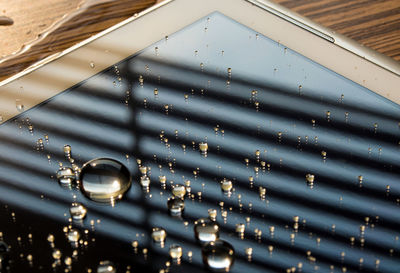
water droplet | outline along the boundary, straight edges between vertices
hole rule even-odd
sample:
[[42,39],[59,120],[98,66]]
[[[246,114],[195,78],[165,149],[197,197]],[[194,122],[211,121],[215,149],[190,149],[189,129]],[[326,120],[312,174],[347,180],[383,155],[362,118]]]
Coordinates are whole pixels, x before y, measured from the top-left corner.
[[170,257],[175,260],[180,260],[182,256],[183,250],[182,252],[182,247],[176,244],[174,244],[170,246],[169,253]]
[[52,253],[52,257],[57,260],[59,260],[61,258],[62,254],[60,250],[58,249],[54,249]]
[[87,209],[86,208],[83,204],[79,203],[73,203],[71,207],[70,208],[70,214],[72,218],[72,219],[77,220],[81,220],[85,218],[87,213]]
[[227,192],[231,192],[233,187],[232,181],[229,180],[224,178],[220,183],[221,183],[221,187],[222,191]]
[[80,234],[78,230],[76,229],[70,229],[68,232],[67,236],[69,241],[73,243],[77,243],[78,242],[80,238]]
[[16,102],[16,107],[19,112],[23,112],[24,110],[24,106],[21,101],[22,100],[17,99]]
[[145,175],[140,178],[140,183],[143,188],[148,189],[151,181],[150,182],[150,178],[147,176]]
[[307,182],[311,184],[313,184],[315,176],[312,174],[307,174],[306,177]]
[[140,75],[138,80],[141,87],[142,85],[143,87],[144,81],[143,77],[144,76]]
[[207,154],[208,150],[208,144],[206,142],[202,142],[200,143],[199,144],[199,148],[202,154],[205,155]]
[[211,242],[206,245],[202,248],[202,255],[204,264],[212,271],[217,272],[228,272],[232,266],[234,262],[234,255],[235,253],[233,247],[228,243],[222,240],[216,240],[218,241]]
[[63,147],[65,157],[69,159],[71,156],[71,146],[69,145],[64,145],[64,149]]
[[373,128],[374,126],[374,133],[377,133],[378,127],[378,123],[374,123]]
[[60,184],[61,183],[63,185],[70,185],[76,178],[76,176],[74,172],[71,168],[67,167],[63,167],[57,171],[57,178]]
[[237,224],[236,225],[236,229],[235,229],[237,233],[238,233],[241,238],[243,238],[245,230],[245,224],[243,223],[239,223]]
[[186,189],[184,185],[180,184],[176,184],[173,188],[172,190],[172,194],[176,197],[178,198],[182,198],[184,197],[186,193]]
[[70,266],[72,264],[72,260],[71,257],[67,257],[64,259],[64,263],[68,266]]
[[49,234],[47,238],[47,241],[50,243],[54,243],[55,239],[54,235],[50,234]]
[[156,227],[152,229],[152,233],[151,235],[154,242],[161,244],[162,248],[163,247],[167,234],[165,230],[164,229],[159,227]]
[[163,176],[159,176],[159,180],[161,184],[167,183],[166,182],[166,177],[164,174]]
[[168,209],[171,215],[176,216],[177,216],[181,215],[184,210],[185,204],[184,205],[184,200],[180,198],[176,198],[172,197],[174,198],[170,198],[167,203]]
[[215,209],[209,209],[208,212],[208,214],[211,220],[214,221],[216,220],[217,214],[217,210]]
[[88,162],[83,165],[79,180],[80,180],[81,189],[86,196],[92,200],[99,202],[114,202],[114,201],[122,198],[124,194],[131,186],[131,179],[129,171],[122,163],[112,159],[101,158],[99,159],[95,159]]
[[142,175],[146,175],[148,170],[146,166],[141,166],[140,165],[139,170]]
[[326,118],[328,122],[330,121],[331,113],[330,111],[326,111]]
[[195,221],[195,223],[194,230],[196,239],[201,243],[206,243],[217,240],[219,237],[219,225],[215,222],[207,218],[202,218]]
[[251,261],[253,252],[253,249],[251,248],[246,248],[245,251],[246,256],[247,254],[248,261]]
[[265,199],[266,195],[266,188],[265,188],[261,186],[259,188],[259,193],[260,197],[262,200]]
[[115,266],[112,262],[108,261],[100,261],[100,262],[97,268],[97,273],[116,273],[117,271],[116,267]]

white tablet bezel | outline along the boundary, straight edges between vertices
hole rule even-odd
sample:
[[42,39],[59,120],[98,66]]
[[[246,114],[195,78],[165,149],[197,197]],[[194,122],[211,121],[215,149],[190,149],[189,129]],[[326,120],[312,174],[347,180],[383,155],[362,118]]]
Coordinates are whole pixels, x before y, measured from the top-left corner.
[[[367,49],[348,39],[318,25],[269,1],[254,0],[166,0],[66,50],[49,57],[26,70],[0,83],[0,115],[3,122],[25,111],[135,53],[213,12],[217,11],[282,44],[324,66],[396,103],[400,104],[400,93],[397,89],[400,84],[400,67],[399,63],[374,51]],[[23,105],[23,110],[15,104]],[[90,65],[93,61],[94,67]]]

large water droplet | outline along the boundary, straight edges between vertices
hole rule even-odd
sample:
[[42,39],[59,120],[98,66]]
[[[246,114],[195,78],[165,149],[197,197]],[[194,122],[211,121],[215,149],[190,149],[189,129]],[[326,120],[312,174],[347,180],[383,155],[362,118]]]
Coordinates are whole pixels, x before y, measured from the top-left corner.
[[87,209],[86,208],[83,204],[79,203],[73,203],[71,207],[70,208],[70,213],[71,217],[75,220],[80,220],[84,219],[87,213]]
[[129,171],[122,163],[112,159],[101,158],[99,159],[95,159],[88,162],[83,166],[80,175],[80,183],[83,193],[89,198],[98,202],[113,202],[122,198],[124,194],[131,186],[131,179]]
[[217,240],[219,237],[219,227],[217,223],[207,218],[202,218],[194,222],[196,223],[195,224],[194,229],[196,239],[202,243],[206,243]]
[[228,272],[233,264],[234,260],[234,250],[232,246],[228,243],[222,240],[218,240],[209,243],[202,248],[202,255],[204,264],[211,270],[215,272]]
[[171,215],[176,216],[177,216],[181,215],[185,207],[184,200],[180,198],[176,198],[172,197],[174,198],[170,198],[167,203],[168,209]]

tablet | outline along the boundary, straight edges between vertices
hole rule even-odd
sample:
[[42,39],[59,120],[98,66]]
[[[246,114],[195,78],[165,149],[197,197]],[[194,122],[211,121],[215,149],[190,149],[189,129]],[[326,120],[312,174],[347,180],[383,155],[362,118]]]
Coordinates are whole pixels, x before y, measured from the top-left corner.
[[212,1],[177,0],[163,2],[120,24],[5,81],[0,89],[0,109],[1,113],[0,140],[0,267],[6,272],[190,272],[397,272],[399,266],[400,182],[400,97],[396,89],[400,82],[398,63],[362,48],[269,2],[261,1],[228,0]]

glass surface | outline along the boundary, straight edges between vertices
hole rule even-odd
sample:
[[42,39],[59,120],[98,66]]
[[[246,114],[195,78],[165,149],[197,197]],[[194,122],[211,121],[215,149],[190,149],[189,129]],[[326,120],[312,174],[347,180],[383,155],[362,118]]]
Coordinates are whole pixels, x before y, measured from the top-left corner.
[[[233,246],[235,260],[229,272],[287,272],[287,269],[305,272],[397,272],[400,267],[399,251],[400,201],[400,106],[393,103],[323,67],[291,50],[216,12],[150,46],[138,54],[130,57],[0,126],[0,221],[1,240],[11,247],[8,251],[0,244],[0,258],[4,272],[62,272],[66,269],[73,272],[83,272],[117,268],[119,272],[158,272],[162,269],[172,272],[205,272],[201,248],[194,234],[194,222],[209,215],[219,223],[219,238]],[[110,158],[127,166],[133,183],[121,200],[107,204],[87,199],[80,189],[79,182],[59,183],[57,177],[60,166],[69,167],[78,175],[84,163],[97,158]],[[169,213],[167,204],[175,184],[186,185],[183,213]],[[164,242],[153,242],[152,228],[163,228],[167,234]],[[82,207],[88,211],[81,220],[71,219],[70,210],[73,203],[82,217]],[[175,194],[182,194],[183,189],[176,189]],[[65,152],[65,145],[70,145],[70,151]]]

